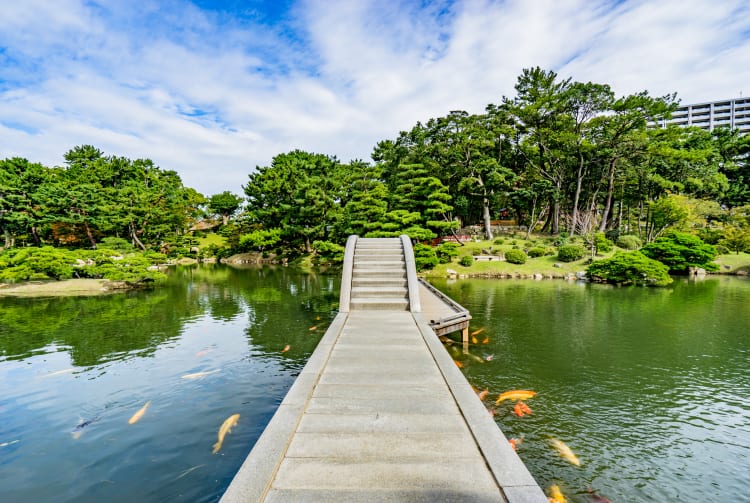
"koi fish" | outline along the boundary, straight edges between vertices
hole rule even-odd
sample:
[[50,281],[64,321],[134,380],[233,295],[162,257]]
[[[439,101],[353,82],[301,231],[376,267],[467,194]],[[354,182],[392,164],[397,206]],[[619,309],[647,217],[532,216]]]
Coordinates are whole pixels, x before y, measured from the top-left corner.
[[512,438],[508,439],[508,441],[514,451],[516,451],[518,446],[523,442],[523,436],[521,436],[517,438]]
[[0,447],[4,447],[12,445],[21,441],[19,440],[14,440],[12,441],[0,443]]
[[471,338],[472,345],[473,344],[477,344],[478,342],[477,338],[476,337],[472,335]]
[[562,493],[558,485],[553,485],[548,488],[548,496],[549,503],[566,503],[566,499]]
[[550,442],[554,448],[558,451],[559,455],[568,461],[572,464],[579,467],[581,463],[579,459],[573,452],[565,443],[560,440],[555,438],[551,438]]
[[212,453],[214,454],[218,453],[222,446],[224,438],[227,434],[231,432],[231,428],[237,425],[238,421],[240,417],[240,414],[233,414],[226,419],[222,424],[218,432],[218,441],[213,445],[213,449]]
[[484,360],[488,362],[493,360],[494,358],[494,354],[491,354],[484,357]]
[[522,401],[518,401],[515,406],[513,412],[516,416],[521,417],[532,414],[532,410],[523,402]]
[[201,464],[187,469],[188,470],[183,471],[179,476],[174,479],[174,481],[178,480],[184,477],[193,471],[194,471],[204,466],[205,466],[205,464]]
[[496,412],[494,408],[489,408],[487,409],[489,414],[494,417],[496,414]]
[[128,424],[133,424],[140,420],[143,417],[151,402],[151,400],[147,401],[145,405],[140,409],[129,419]]
[[587,488],[588,496],[587,496],[589,501],[593,503],[613,503],[607,498],[596,494],[592,488]]
[[489,337],[487,336],[483,339],[482,344],[488,344],[489,342]]
[[282,350],[281,352],[284,353],[290,350],[290,346],[288,343]]
[[484,400],[488,394],[489,393],[487,389],[483,391],[481,391],[478,395],[478,397],[480,401]]
[[201,357],[206,355],[213,351],[212,350],[211,348],[207,348],[196,353],[197,358],[198,357]]
[[528,390],[510,390],[512,391],[507,391],[499,395],[499,396],[495,403],[498,404],[505,400],[512,400],[516,401],[529,399],[537,395],[537,392]]
[[211,374],[219,372],[219,368],[215,370],[211,371],[206,371],[188,374],[182,376],[183,379],[196,379],[204,377]]
[[480,328],[480,329],[474,331],[469,335],[474,336],[478,335],[484,331],[484,328]]
[[316,316],[316,321],[320,321],[321,317],[320,316]]
[[459,368],[463,368],[464,365],[459,361],[455,360],[454,361],[455,365]]
[[42,376],[40,377],[51,377],[64,374],[71,373],[75,371],[75,368],[69,368],[67,369],[60,370],[53,372],[49,373]]
[[318,326],[317,328],[317,325],[311,327],[310,326],[309,331],[313,331],[317,330]]
[[73,439],[79,439],[83,433],[83,429],[87,426],[96,422],[100,419],[100,416],[97,416],[89,420],[83,420],[71,431],[71,435]]

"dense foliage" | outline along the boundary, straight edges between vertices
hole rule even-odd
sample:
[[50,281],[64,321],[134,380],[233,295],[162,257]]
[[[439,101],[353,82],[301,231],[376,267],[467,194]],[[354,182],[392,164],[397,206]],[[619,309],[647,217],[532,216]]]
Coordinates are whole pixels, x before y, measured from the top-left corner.
[[665,286],[673,282],[668,273],[668,267],[660,262],[651,259],[636,250],[631,252],[618,252],[613,257],[593,262],[587,269],[587,276],[591,279],[621,284],[631,284],[653,286]]
[[582,245],[574,244],[567,244],[559,247],[558,252],[558,260],[565,262],[573,262],[582,259],[586,254],[586,249]]
[[518,249],[512,249],[505,252],[505,259],[508,263],[515,264],[522,264],[526,263],[527,257],[526,253],[522,250]]
[[669,267],[670,272],[681,273],[687,272],[689,268],[696,267],[711,271],[717,270],[718,266],[711,262],[716,258],[717,250],[713,245],[706,244],[698,237],[690,234],[674,231],[644,246],[640,251],[647,257],[657,260]]

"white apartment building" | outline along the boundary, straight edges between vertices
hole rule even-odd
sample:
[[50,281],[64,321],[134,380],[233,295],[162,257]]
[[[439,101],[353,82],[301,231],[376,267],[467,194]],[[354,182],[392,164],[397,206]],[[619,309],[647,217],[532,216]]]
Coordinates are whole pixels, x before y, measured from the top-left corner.
[[661,127],[672,124],[684,127],[693,126],[711,131],[720,127],[728,127],[732,129],[737,129],[744,134],[750,132],[750,98],[739,98],[727,100],[680,106],[672,115],[671,119],[661,121]]

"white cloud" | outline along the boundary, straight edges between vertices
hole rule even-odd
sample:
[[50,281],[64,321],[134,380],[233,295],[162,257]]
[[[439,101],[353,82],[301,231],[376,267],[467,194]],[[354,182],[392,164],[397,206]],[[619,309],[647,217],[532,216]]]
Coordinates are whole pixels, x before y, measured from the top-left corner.
[[557,71],[562,78],[609,83],[619,95],[647,89],[655,95],[676,91],[687,102],[736,97],[750,77],[750,11],[742,1],[672,0],[654,1],[520,0],[431,3],[422,11],[415,2],[390,3],[386,10],[380,2],[303,1],[291,9],[289,24],[263,25],[200,10],[182,0],[170,2],[108,3],[106,8],[78,0],[36,1],[17,2],[5,9],[0,22],[0,157],[19,155],[50,165],[60,164],[65,150],[88,142],[110,154],[150,158],[163,168],[177,170],[186,184],[210,195],[227,189],[238,193],[255,165],[268,165],[274,155],[297,148],[334,155],[343,160],[368,157],[377,141],[397,136],[398,131],[458,108],[477,114],[513,91],[516,78],[524,67],[539,66]]

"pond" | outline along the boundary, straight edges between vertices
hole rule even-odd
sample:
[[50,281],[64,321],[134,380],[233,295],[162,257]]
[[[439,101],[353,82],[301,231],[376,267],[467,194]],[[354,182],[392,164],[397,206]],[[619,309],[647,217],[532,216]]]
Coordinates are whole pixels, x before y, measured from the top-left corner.
[[[305,273],[289,268],[233,268],[209,265],[174,268],[167,285],[151,291],[96,297],[36,298],[0,298],[0,501],[33,502],[218,501],[337,311],[340,276]],[[465,355],[459,343],[448,347],[477,391],[489,390],[485,403],[507,436],[522,439],[517,451],[543,489],[557,483],[570,502],[591,501],[590,490],[615,502],[654,501],[747,501],[747,475],[750,463],[750,283],[747,279],[710,277],[702,281],[680,280],[666,289],[621,288],[555,280],[437,280],[435,285],[472,311],[476,342]],[[525,402],[534,413],[520,417],[513,414],[514,402],[493,403],[501,391],[530,388],[539,394]],[[216,454],[212,453],[221,424],[236,413],[241,417]],[[574,466],[552,449],[552,439],[562,440],[582,461]],[[129,423],[149,403],[141,417]]]
[[[32,502],[218,501],[337,311],[340,277],[300,273],[288,268],[237,269],[221,266],[193,266],[171,270],[169,284],[152,291],[94,297],[36,298],[0,298],[0,419],[0,501]],[[221,424],[233,414],[241,414],[237,425],[226,436],[217,454],[212,453]],[[132,417],[148,403],[140,419]]]
[[[471,331],[478,332],[466,355],[457,344],[450,349],[470,382],[478,391],[489,390],[485,403],[508,438],[522,439],[516,449],[542,488],[557,484],[570,502],[592,501],[594,493],[615,502],[686,501],[748,501],[747,484],[750,471],[750,281],[741,278],[709,277],[700,281],[680,279],[670,288],[626,288],[553,280],[439,280],[432,283],[471,311],[473,317]],[[534,413],[518,417],[512,400],[494,404],[501,391],[534,389],[539,395],[524,401]],[[564,442],[580,460],[580,467],[569,462],[552,446],[554,439]]]

